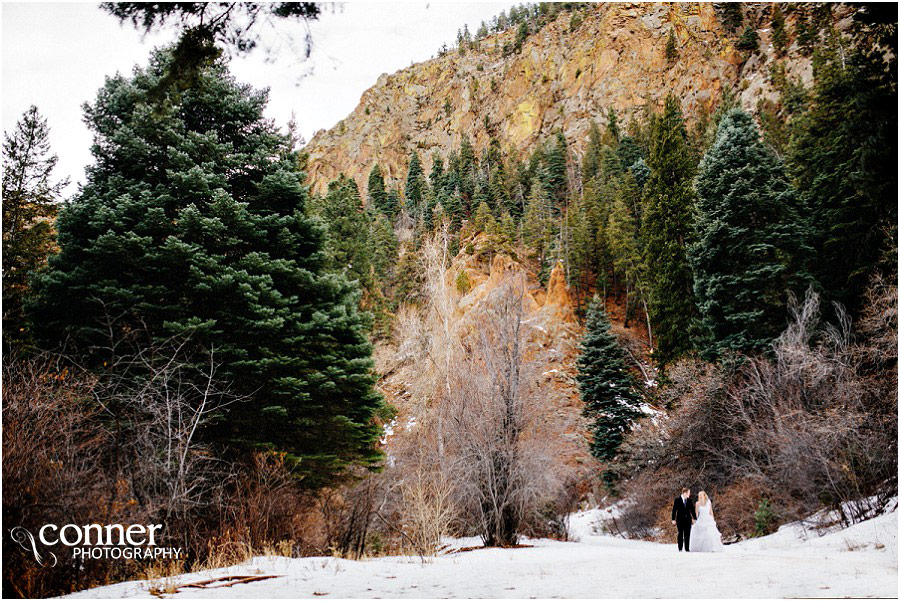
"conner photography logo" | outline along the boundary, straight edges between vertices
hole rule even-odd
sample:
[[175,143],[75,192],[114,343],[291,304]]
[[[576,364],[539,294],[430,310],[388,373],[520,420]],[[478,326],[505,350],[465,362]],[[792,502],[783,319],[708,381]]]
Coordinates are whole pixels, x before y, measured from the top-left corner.
[[54,567],[60,562],[57,553],[65,549],[70,549],[72,559],[154,559],[179,559],[182,555],[182,548],[164,547],[157,546],[156,541],[157,534],[162,528],[162,524],[134,524],[130,525],[114,524],[105,525],[95,524],[82,525],[70,524],[59,526],[55,524],[44,524],[35,534],[23,527],[18,526],[10,530],[11,538],[26,551],[33,555],[38,564],[45,567]]

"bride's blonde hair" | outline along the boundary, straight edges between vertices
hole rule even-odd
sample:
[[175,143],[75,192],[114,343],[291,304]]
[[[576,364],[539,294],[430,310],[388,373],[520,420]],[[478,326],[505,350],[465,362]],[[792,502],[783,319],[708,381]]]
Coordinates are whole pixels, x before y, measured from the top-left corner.
[[698,501],[700,505],[706,505],[709,499],[705,491],[700,490],[698,494]]

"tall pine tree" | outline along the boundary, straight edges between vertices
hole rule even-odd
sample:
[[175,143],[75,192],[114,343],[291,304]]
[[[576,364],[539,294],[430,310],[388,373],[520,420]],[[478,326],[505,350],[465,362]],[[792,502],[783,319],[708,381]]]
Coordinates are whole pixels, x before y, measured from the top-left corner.
[[620,182],[610,210],[605,233],[613,268],[624,279],[626,290],[626,308],[624,324],[627,328],[637,300],[646,303],[645,288],[646,269],[643,259],[637,223],[633,212],[635,205],[639,203],[640,190],[631,172],[627,172]]
[[583,160],[582,175],[585,182],[589,181],[599,175],[601,168],[602,133],[596,121],[592,120],[589,127],[588,139]]
[[154,52],[149,67],[136,69],[132,77],[109,77],[94,102],[86,106],[86,120],[95,133],[94,159],[83,190],[61,211],[58,222],[60,251],[35,283],[36,297],[29,308],[35,334],[47,347],[65,342],[70,353],[77,349],[80,361],[100,371],[114,363],[116,342],[138,333],[152,341],[187,339],[186,349],[214,349],[219,376],[246,400],[226,406],[217,427],[200,433],[207,441],[235,449],[278,449],[309,485],[322,483],[351,463],[373,465],[380,457],[374,446],[379,430],[371,418],[382,403],[375,382],[366,318],[357,311],[358,289],[342,277],[324,273],[324,233],[317,221],[306,216],[307,193],[286,139],[263,114],[267,94],[235,82],[222,61],[200,71],[195,85],[155,102],[151,95],[169,69],[170,51]]
[[651,125],[650,154],[647,161],[652,173],[644,187],[644,210],[642,229],[645,245],[645,262],[650,275],[651,316],[654,323],[657,343],[655,356],[659,365],[664,366],[693,349],[698,332],[698,314],[693,295],[693,278],[687,255],[687,248],[692,241],[695,198],[693,183],[696,165],[689,143],[677,99],[671,95],[666,98],[663,114],[655,116]]
[[552,205],[557,208],[563,206],[568,194],[568,186],[567,163],[568,149],[566,139],[562,132],[558,131],[555,137],[554,144],[550,146],[545,155],[542,176],[544,186]]
[[610,329],[610,324],[601,301],[595,297],[588,309],[586,330],[580,346],[581,354],[576,362],[578,370],[576,378],[586,414],[592,421],[591,429],[593,436],[591,451],[596,458],[606,462],[614,458],[626,432],[628,432],[633,421],[640,416],[640,396],[636,390],[636,381],[627,368],[623,351]]
[[784,328],[788,291],[801,295],[810,282],[805,266],[812,252],[806,244],[808,231],[793,188],[778,157],[762,142],[752,117],[741,109],[733,109],[720,122],[715,142],[701,161],[697,180],[697,238],[689,252],[694,271],[696,298],[707,330],[713,337],[707,353],[713,357],[726,350],[748,353],[763,351]]
[[554,234],[554,221],[551,214],[552,210],[545,189],[540,185],[534,185],[531,189],[531,194],[528,200],[522,223],[522,239],[525,245],[534,250],[537,256],[542,274],[549,274],[550,252]]

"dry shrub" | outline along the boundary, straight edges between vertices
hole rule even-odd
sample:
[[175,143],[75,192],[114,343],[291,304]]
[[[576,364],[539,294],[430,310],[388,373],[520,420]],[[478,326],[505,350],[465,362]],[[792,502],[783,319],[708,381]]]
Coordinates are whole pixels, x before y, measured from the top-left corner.
[[227,528],[220,534],[209,538],[206,543],[206,551],[203,558],[194,567],[198,570],[209,570],[241,564],[250,560],[253,556],[253,548],[249,541],[249,534],[245,528]]
[[[624,488],[631,501],[620,520],[634,536],[646,536],[653,508],[664,502],[667,507],[681,486],[705,489],[716,504],[717,520],[725,537],[752,534],[753,515],[763,498],[768,499],[778,523],[799,519],[824,506],[838,510],[847,525],[867,516],[888,497],[896,494],[896,351],[887,348],[896,335],[884,331],[896,325],[896,287],[882,285],[870,294],[870,303],[855,342],[849,320],[840,307],[836,307],[837,325],[820,325],[818,297],[810,291],[803,302],[791,302],[791,324],[774,344],[771,356],[751,358],[725,367],[689,360],[677,364],[669,371],[670,384],[660,397],[675,409],[655,421],[647,419],[629,436],[623,448],[623,471],[634,475]],[[875,503],[861,501],[875,494]]]
[[364,556],[370,542],[370,536],[375,518],[376,502],[381,493],[381,479],[367,473],[359,472],[353,480],[339,488],[325,489],[318,493],[318,505],[325,531],[325,538],[328,551],[334,555],[357,559]]
[[[837,307],[838,322],[836,326],[819,326],[818,298],[811,291],[804,302],[792,304],[793,321],[774,345],[774,359],[753,359],[739,372],[729,397],[731,405],[726,421],[728,426],[742,433],[723,457],[738,475],[758,481],[773,498],[781,501],[777,511],[783,519],[797,519],[823,505],[839,509],[843,503],[881,492],[888,493],[897,486],[885,488],[885,483],[896,476],[896,438],[871,425],[884,423],[878,417],[886,402],[878,393],[871,376],[861,367],[857,354],[860,348],[852,344],[849,318]],[[848,516],[849,521],[856,521],[861,516]],[[896,403],[894,399],[892,412],[895,419]]]
[[[858,331],[864,338],[857,348],[860,356],[869,360],[873,364],[887,367],[897,362],[898,331],[897,283],[884,277],[880,274],[876,274],[866,292],[866,302],[858,324]],[[886,370],[883,375],[889,376],[893,373],[896,384],[896,371]]]
[[[19,525],[34,534],[46,523],[89,523],[102,516],[115,518],[129,508],[118,493],[115,476],[99,468],[98,459],[108,452],[112,442],[110,432],[99,426],[99,408],[89,402],[94,381],[73,371],[62,370],[46,356],[31,360],[7,361],[3,366],[3,519],[7,531]],[[61,557],[59,565],[51,569],[39,566],[32,555],[18,546],[10,536],[3,536],[3,596],[44,597],[76,590],[93,582],[103,582],[116,575],[100,562],[88,562],[78,565]]]
[[302,490],[298,480],[285,461],[284,453],[256,452],[246,462],[233,464],[229,478],[215,503],[222,515],[217,521],[225,526],[217,535],[224,536],[237,532],[243,533],[243,541],[253,548],[259,548],[274,541],[296,540],[300,546],[310,543],[304,537],[304,526],[307,514],[315,510],[315,498],[312,492]]
[[403,512],[402,516],[405,534],[404,542],[409,544],[413,552],[423,558],[437,553],[441,546],[441,538],[449,534],[457,511],[453,502],[453,484],[443,472],[435,470],[420,460],[414,465],[406,479],[400,485]]
[[[608,530],[614,534],[645,540],[655,540],[661,537],[665,537],[670,526],[670,512],[675,490],[681,490],[683,475],[669,467],[655,471],[645,470],[625,483],[623,490],[625,505],[620,514],[608,522]],[[661,519],[661,511],[666,515]]]
[[755,520],[754,515],[763,499],[772,497],[771,492],[761,487],[759,483],[751,479],[741,479],[726,487],[716,496],[715,507],[716,520],[724,541],[733,541],[747,536],[755,531]]
[[[297,540],[297,552],[325,546],[314,542],[322,526],[313,497],[285,467],[282,456],[262,452],[240,462],[219,458],[195,437],[216,403],[205,403],[185,375],[185,363],[152,359],[150,351],[120,360],[145,376],[131,381],[85,375],[46,356],[3,364],[3,518],[8,527],[20,526],[35,534],[43,524],[164,524],[156,544],[183,550],[183,559],[164,562],[77,560],[55,548],[60,563],[52,569],[43,568],[9,537],[4,537],[4,593],[9,596],[45,597],[135,577],[152,572],[171,574],[199,565],[224,565],[244,561],[250,552]],[[208,375],[214,379],[214,363]],[[213,381],[205,390],[215,390]]]

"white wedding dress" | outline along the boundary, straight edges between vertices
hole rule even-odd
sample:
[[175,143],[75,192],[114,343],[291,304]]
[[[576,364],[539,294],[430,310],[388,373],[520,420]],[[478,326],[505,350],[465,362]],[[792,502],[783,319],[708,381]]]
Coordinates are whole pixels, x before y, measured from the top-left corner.
[[697,516],[697,520],[691,529],[690,536],[690,548],[691,552],[718,552],[723,550],[724,546],[721,540],[721,535],[717,528],[716,523],[711,513],[711,501],[704,505],[696,504]]

